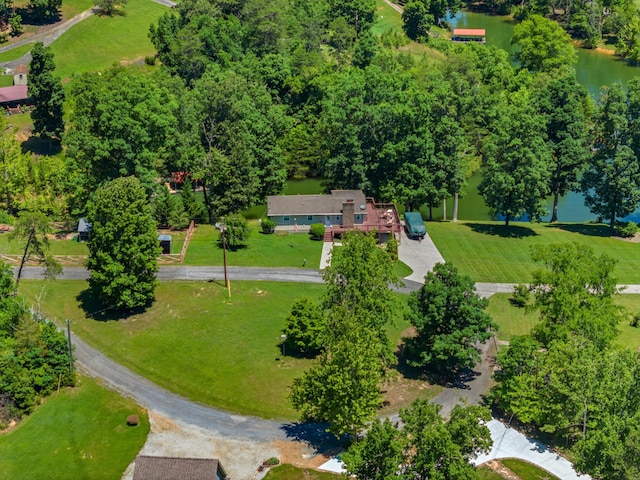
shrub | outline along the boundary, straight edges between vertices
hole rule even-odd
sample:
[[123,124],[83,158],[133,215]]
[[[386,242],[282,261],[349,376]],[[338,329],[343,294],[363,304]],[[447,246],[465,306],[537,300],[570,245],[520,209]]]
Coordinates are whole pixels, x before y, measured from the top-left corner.
[[[6,211],[2,210],[1,212],[0,210],[0,224],[13,225],[15,220],[15,218],[8,214]],[[74,230],[77,225],[78,224],[74,225]]]
[[222,240],[223,234],[226,241],[227,247],[234,248],[241,246],[248,237],[250,232],[246,218],[239,214],[232,214],[225,217],[223,222],[224,226],[224,232],[218,237],[218,244],[222,247]]
[[286,336],[286,343],[289,348],[306,355],[315,355],[321,350],[321,337],[324,325],[324,314],[321,308],[311,299],[307,297],[303,297],[296,300],[292,307],[291,311],[285,321],[285,328],[283,332]]
[[145,56],[144,60],[145,64],[149,65],[150,66],[154,66],[156,63],[156,56],[154,55],[150,55],[152,56]]
[[11,29],[11,36],[20,36],[23,32],[23,20],[21,16],[22,15],[16,14],[10,18],[9,22]]
[[627,238],[633,237],[638,231],[638,225],[634,222],[621,222],[616,225],[616,230],[618,234],[622,237]]
[[272,466],[279,465],[280,462],[278,458],[276,457],[271,457],[265,461],[266,464]]
[[639,327],[640,325],[640,313],[635,313],[637,314],[634,314],[630,322],[630,325],[635,328]]
[[263,233],[268,234],[274,233],[276,225],[276,222],[271,219],[267,218],[263,218],[261,221],[261,228]]
[[398,260],[398,254],[399,242],[394,238],[396,237],[391,236],[387,242],[386,244],[386,248],[387,252],[391,255],[393,262],[397,262]]
[[522,284],[514,285],[514,289],[511,299],[510,297],[510,302],[515,306],[520,308],[524,308],[528,304],[530,293],[528,286]]
[[310,226],[310,232],[309,232],[314,239],[322,239],[324,236],[325,230],[325,226],[321,223],[315,223]]

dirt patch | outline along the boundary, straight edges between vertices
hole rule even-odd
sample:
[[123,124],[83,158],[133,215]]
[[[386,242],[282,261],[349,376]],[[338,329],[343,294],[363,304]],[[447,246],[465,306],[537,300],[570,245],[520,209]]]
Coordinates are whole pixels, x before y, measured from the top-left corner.
[[636,243],[640,243],[640,232],[638,232],[632,237],[627,237],[613,236],[612,238],[627,242]]
[[493,471],[502,477],[507,480],[521,480],[521,478],[497,460],[493,460],[483,464]]

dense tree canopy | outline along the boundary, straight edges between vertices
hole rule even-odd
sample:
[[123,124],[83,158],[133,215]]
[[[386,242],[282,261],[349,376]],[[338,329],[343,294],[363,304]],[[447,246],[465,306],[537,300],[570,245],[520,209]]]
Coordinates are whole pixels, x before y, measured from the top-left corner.
[[31,116],[34,126],[34,132],[42,137],[60,140],[64,131],[63,107],[65,95],[60,79],[52,75],[55,68],[52,52],[49,47],[44,47],[43,42],[37,42],[31,50],[32,59],[29,70],[28,95],[33,100],[34,106]]
[[156,285],[157,257],[160,253],[157,237],[156,225],[152,218],[144,188],[136,177],[121,177],[105,184],[96,190],[92,196],[88,218],[92,225],[87,266],[90,272],[89,285],[93,296],[109,308],[126,310],[147,306],[153,301]]
[[511,43],[519,46],[520,50],[515,54],[515,58],[523,68],[535,71],[549,71],[567,65],[572,65],[578,60],[570,37],[558,23],[538,15],[532,15],[515,27]]

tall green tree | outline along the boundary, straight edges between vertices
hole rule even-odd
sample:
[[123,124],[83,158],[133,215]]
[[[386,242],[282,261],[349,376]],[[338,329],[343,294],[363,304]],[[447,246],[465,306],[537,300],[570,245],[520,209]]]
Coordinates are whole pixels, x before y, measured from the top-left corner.
[[585,204],[591,212],[608,222],[612,232],[617,218],[625,216],[634,211],[640,201],[640,161],[633,149],[629,146],[634,144],[630,137],[627,106],[628,102],[620,84],[614,84],[601,92],[600,103],[594,138],[594,150],[590,164],[582,178],[581,186],[585,199]]
[[537,86],[534,93],[534,100],[537,105],[537,110],[546,120],[546,133],[547,143],[551,152],[551,173],[548,190],[553,196],[553,204],[551,222],[558,222],[558,198],[579,187],[579,177],[584,170],[590,157],[590,150],[586,112],[587,94],[586,89],[578,84],[575,78],[575,72],[571,69],[558,76],[554,75],[545,78],[541,85]]
[[410,39],[418,41],[425,40],[428,36],[430,28],[435,22],[433,16],[429,10],[430,1],[420,0],[409,0],[405,5],[402,13],[403,27],[406,34]]
[[[375,334],[378,341],[384,346],[385,358],[391,359],[392,355],[385,328],[395,318],[398,305],[397,300],[390,289],[390,285],[398,284],[398,280],[393,271],[393,263],[391,255],[385,250],[378,247],[375,235],[367,235],[357,232],[347,232],[343,237],[343,245],[332,251],[331,264],[323,271],[323,278],[327,285],[327,289],[323,299],[323,305],[326,310],[342,309]],[[340,319],[333,314],[327,330],[327,335],[332,336],[339,335],[339,329],[332,326],[331,321]]]
[[93,296],[103,303],[106,307],[122,310],[128,310],[149,305],[153,300],[157,284],[156,275],[158,269],[157,258],[160,253],[155,222],[152,217],[145,190],[140,181],[135,177],[121,177],[105,184],[95,191],[91,199],[88,218],[92,225],[87,266],[90,272],[89,285]]
[[328,0],[328,4],[329,8],[328,13],[331,18],[343,17],[354,29],[357,37],[363,32],[368,29],[373,25],[375,18],[376,5],[374,0],[347,0],[343,1],[337,0]]
[[337,436],[345,434],[355,435],[373,419],[382,402],[381,386],[386,376],[383,347],[375,330],[362,326],[361,321],[345,308],[336,308],[333,313],[332,326],[341,334],[332,338],[329,344],[309,370],[293,381],[290,398],[293,405],[301,414],[303,420],[328,421],[332,432]]
[[34,107],[31,116],[34,126],[34,132],[39,136],[59,141],[64,131],[63,105],[65,100],[65,94],[60,79],[53,75],[55,68],[54,57],[49,47],[44,47],[43,42],[36,42],[31,51],[32,59],[30,63],[29,73],[28,94],[33,101]]
[[523,68],[535,71],[549,71],[567,65],[572,65],[578,60],[569,35],[556,21],[550,20],[540,15],[532,15],[514,28],[514,32],[511,41],[511,45],[517,45],[521,48],[514,56]]
[[204,198],[210,222],[221,216],[244,210],[265,200],[267,195],[281,193],[286,179],[286,171],[276,139],[281,132],[282,122],[281,111],[273,105],[273,101],[263,84],[247,79],[234,72],[213,68],[200,79],[186,96],[183,111],[185,130],[182,140],[183,145],[181,167],[190,172],[191,177],[203,185]]
[[78,172],[78,192],[80,208],[88,195],[102,183],[121,177],[136,175],[149,194],[155,190],[157,177],[175,157],[177,126],[176,111],[178,107],[176,96],[162,78],[134,72],[120,67],[113,67],[99,74],[84,74],[74,79],[71,88],[73,107],[69,122],[70,126],[63,140],[67,147],[67,156],[74,171]]
[[480,361],[480,355],[475,344],[483,342],[492,336],[491,330],[497,327],[485,310],[489,301],[478,296],[472,279],[459,273],[451,263],[438,264],[426,275],[424,285],[410,296],[407,320],[417,329],[417,336],[408,340],[405,350],[410,364],[421,367],[431,367],[442,373],[452,373],[463,367],[473,367]]
[[506,226],[514,219],[526,214],[533,220],[539,219],[545,212],[546,197],[551,174],[551,153],[545,140],[544,119],[534,109],[527,92],[521,91],[512,95],[494,124],[494,130],[485,147],[486,167],[483,172],[483,177],[478,189],[488,206],[496,213],[504,216]]
[[387,420],[383,423],[377,420],[362,441],[354,443],[343,458],[349,473],[361,478],[376,480],[389,480],[396,478],[462,480],[479,478],[477,473],[471,462],[477,455],[490,449],[492,442],[489,430],[484,423],[492,417],[487,407],[473,406],[455,407],[448,422],[444,421],[439,412],[441,407],[424,400],[417,400],[407,409],[401,411],[401,416],[404,426],[400,429]]
[[532,249],[532,258],[545,267],[534,272],[530,287],[534,294],[533,307],[540,312],[540,322],[534,328],[534,337],[547,347],[554,340],[566,340],[578,334],[601,348],[610,345],[618,333],[617,326],[622,318],[622,309],[615,304],[614,298],[618,291],[614,274],[615,261],[605,255],[597,257],[589,247],[573,243],[537,246]]

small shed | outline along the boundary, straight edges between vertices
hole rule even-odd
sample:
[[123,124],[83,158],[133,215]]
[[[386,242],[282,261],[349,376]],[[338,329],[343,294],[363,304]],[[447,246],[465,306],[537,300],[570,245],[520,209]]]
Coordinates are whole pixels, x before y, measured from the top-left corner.
[[228,478],[226,473],[217,459],[194,458],[156,457],[152,456],[138,455],[136,458],[134,467],[133,480],[227,480]]
[[486,29],[478,29],[458,28],[453,31],[452,41],[457,42],[473,42],[486,43]]
[[80,242],[84,241],[88,241],[90,237],[91,224],[82,217],[79,221],[77,230],[78,234],[78,241]]
[[172,239],[171,235],[163,234],[162,234],[158,236],[158,238],[159,244],[162,250],[161,254],[169,254],[171,253],[171,249]]
[[13,85],[27,85],[27,81],[28,67],[27,65],[18,65],[15,69],[13,75]]

